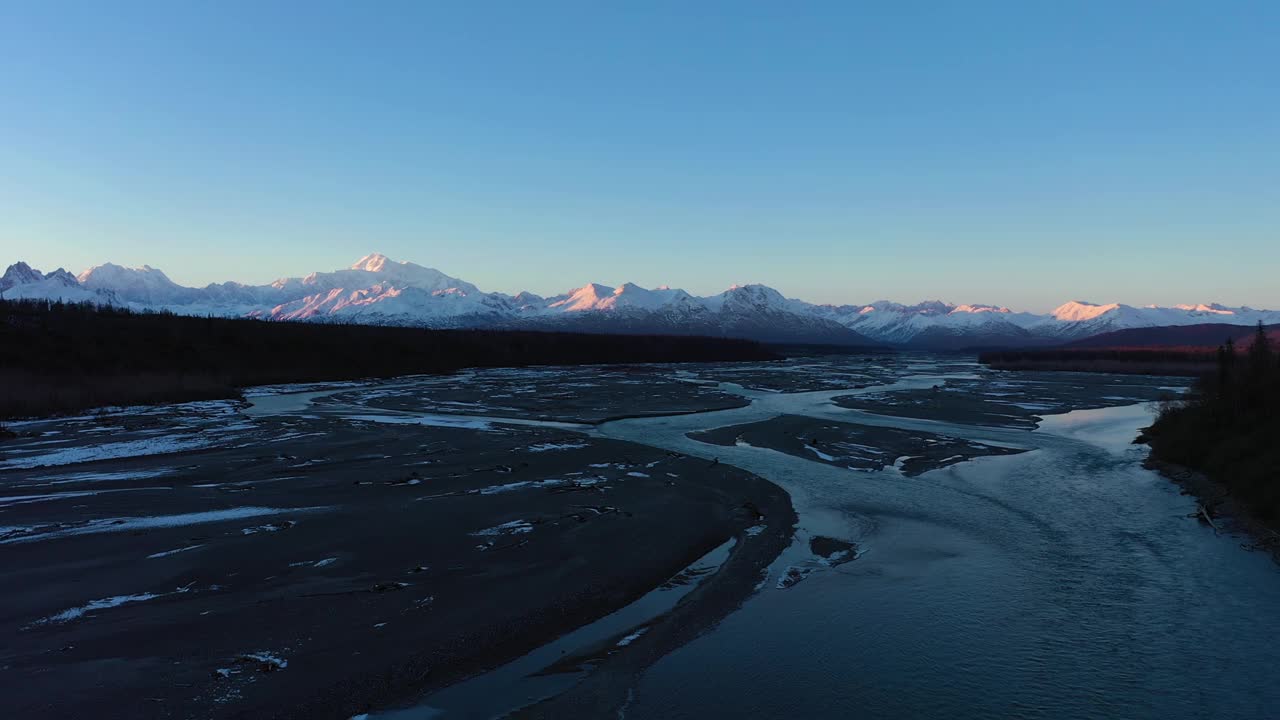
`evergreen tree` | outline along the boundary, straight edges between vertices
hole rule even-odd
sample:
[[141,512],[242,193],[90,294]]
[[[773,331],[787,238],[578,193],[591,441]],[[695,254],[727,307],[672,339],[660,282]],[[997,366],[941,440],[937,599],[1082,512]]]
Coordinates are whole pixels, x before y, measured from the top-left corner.
[[1256,374],[1263,374],[1270,370],[1272,365],[1272,355],[1269,340],[1261,320],[1259,320],[1254,339],[1249,355],[1251,371]]
[[[1228,376],[1229,366],[1227,356],[1227,351],[1225,345],[1219,345],[1217,349],[1217,365],[1218,377],[1217,392],[1220,397],[1224,393],[1228,383]],[[1228,338],[1227,343],[1231,342]]]

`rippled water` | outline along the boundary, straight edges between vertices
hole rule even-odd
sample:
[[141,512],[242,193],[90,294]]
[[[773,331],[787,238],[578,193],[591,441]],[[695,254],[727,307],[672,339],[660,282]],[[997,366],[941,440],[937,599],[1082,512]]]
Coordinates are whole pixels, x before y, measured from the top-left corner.
[[1145,453],[1129,443],[1150,417],[1143,406],[1080,411],[1051,419],[1032,433],[861,415],[857,421],[945,432],[960,437],[1035,447],[1032,453],[976,460],[908,479],[892,472],[852,473],[757,448],[706,447],[683,437],[689,431],[788,412],[850,420],[849,412],[825,405],[829,395],[848,392],[761,396],[751,408],[697,416],[611,423],[602,434],[721,458],[776,481],[792,492],[801,515],[801,534],[823,532],[855,540],[868,550],[858,561],[810,577],[792,589],[761,592],[708,635],[664,658],[643,676],[625,713],[627,719],[733,717],[995,717],[1264,718],[1280,716],[1280,687],[1273,678],[1280,661],[1280,571],[1265,554],[1243,552],[1237,539],[1219,536],[1185,516],[1195,508],[1172,484],[1140,466]]

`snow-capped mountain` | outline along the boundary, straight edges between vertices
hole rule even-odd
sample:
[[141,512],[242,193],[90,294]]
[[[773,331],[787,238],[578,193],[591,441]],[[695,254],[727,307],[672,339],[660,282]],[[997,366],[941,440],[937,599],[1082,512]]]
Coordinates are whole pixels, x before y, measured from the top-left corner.
[[1045,320],[1030,327],[1038,335],[1057,340],[1072,340],[1124,329],[1151,327],[1182,326],[1210,323],[1223,323],[1240,325],[1273,324],[1280,322],[1280,312],[1241,307],[1228,307],[1217,304],[1178,305],[1173,307],[1144,306],[1138,307],[1122,304],[1096,304],[1073,300],[1054,309]]
[[199,296],[199,291],[193,288],[185,288],[174,283],[161,271],[146,265],[140,268],[127,268],[108,263],[83,271],[76,278],[80,286],[91,291],[101,290],[114,292],[118,298],[125,302],[146,305],[166,305],[190,302]]
[[545,309],[562,312],[625,310],[653,311],[669,306],[683,306],[697,303],[696,299],[685,291],[664,287],[648,290],[631,283],[626,283],[616,289],[595,283],[591,283],[568,293],[548,299],[544,305]]
[[1016,312],[1004,307],[989,305],[956,305],[934,300],[909,306],[882,300],[863,306],[815,306],[815,312],[835,320],[878,342],[924,349],[948,349],[1023,346],[1057,344],[1122,329],[1149,327],[1182,326],[1216,322],[1243,325],[1280,323],[1280,312],[1219,305],[1180,305],[1173,307],[1137,307],[1121,304],[1096,304],[1079,301],[1065,303],[1048,314]]
[[0,299],[33,299],[75,303],[119,304],[119,298],[109,290],[96,290],[83,287],[72,274],[60,267],[46,275],[23,262],[18,262],[8,267],[4,275],[0,277]]
[[765,285],[741,285],[705,298],[665,286],[647,290],[629,282],[616,288],[592,282],[551,298],[525,292],[514,295],[482,291],[474,285],[431,268],[408,262],[395,262],[377,253],[365,256],[348,268],[283,279],[259,286],[228,282],[197,288],[181,286],[153,267],[127,268],[108,263],[74,275],[61,269],[46,275],[19,261],[0,276],[0,299],[35,299],[120,305],[139,310],[162,310],[189,315],[242,316],[276,320],[440,327],[534,328],[601,332],[693,334],[750,338],[770,342],[858,345],[879,344],[926,349],[950,349],[1063,343],[1107,332],[1132,328],[1194,325],[1213,322],[1243,325],[1280,323],[1280,312],[1207,304],[1165,307],[1069,302],[1046,314],[1016,312],[1002,306],[975,304],[954,305],[937,300],[908,305],[883,300],[864,305],[817,305],[790,298]]
[[967,347],[978,345],[1010,345],[1033,344],[1037,341],[1028,328],[1042,320],[1044,316],[1013,312],[1007,308],[988,305],[953,305],[935,300],[909,306],[888,301],[880,301],[863,306],[818,306],[816,310],[879,342],[941,349]]
[[518,320],[502,325],[520,327],[548,327],[589,332],[614,332],[699,335],[749,338],[767,342],[852,345],[873,345],[872,341],[837,322],[819,316],[809,311],[810,306],[800,301],[787,299],[775,290],[761,285],[736,286],[718,295],[700,298],[681,290],[664,287],[648,290],[629,283],[615,289],[593,283],[538,303],[522,303]]
[[28,285],[44,280],[44,276],[40,271],[32,269],[26,262],[19,262],[8,267],[4,275],[0,277],[0,294],[18,285]]
[[161,271],[149,266],[126,268],[112,264],[96,266],[75,277],[65,274],[71,285],[57,293],[39,284],[44,278],[24,264],[15,265],[0,299],[30,298],[119,304],[138,310],[161,310],[190,315],[240,316],[279,320],[435,327],[480,327],[550,329],[598,332],[688,334],[754,338],[763,341],[871,345],[871,341],[841,324],[809,312],[807,303],[784,298],[773,289],[762,286],[736,287],[710,298],[697,298],[682,290],[663,287],[649,290],[630,283],[615,288],[593,283],[547,299],[527,291],[514,296],[483,292],[474,285],[429,268],[372,253],[345,269],[280,279],[262,287],[229,282],[194,289],[175,284]]

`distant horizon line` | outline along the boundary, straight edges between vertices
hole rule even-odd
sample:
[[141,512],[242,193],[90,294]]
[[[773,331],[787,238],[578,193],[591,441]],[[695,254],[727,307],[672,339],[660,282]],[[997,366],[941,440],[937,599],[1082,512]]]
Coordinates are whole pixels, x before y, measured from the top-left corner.
[[663,284],[648,288],[638,283],[628,281],[613,285],[592,280],[549,295],[526,290],[511,292],[480,289],[476,284],[433,267],[407,260],[396,260],[380,252],[373,252],[365,255],[350,265],[329,270],[313,270],[301,275],[283,275],[264,283],[257,284],[235,280],[216,281],[200,285],[187,285],[173,280],[165,269],[145,263],[139,266],[124,265],[110,261],[94,264],[78,272],[69,271],[64,264],[47,272],[22,260],[16,260],[5,267],[23,264],[44,274],[64,270],[71,273],[78,279],[94,270],[109,266],[136,272],[158,272],[168,281],[182,288],[199,289],[230,283],[250,287],[261,287],[289,280],[303,280],[310,275],[355,270],[370,271],[359,266],[379,259],[398,266],[410,266],[436,272],[449,278],[475,286],[483,293],[492,293],[516,297],[522,294],[530,294],[542,298],[567,297],[592,285],[607,288],[616,293],[628,285],[650,292],[663,290],[684,292],[695,298],[708,298],[739,288],[758,286],[773,290],[789,300],[794,300],[815,306],[865,308],[888,304],[906,308],[915,308],[931,304],[938,304],[953,308],[970,307],[991,311],[1033,315],[1052,315],[1058,310],[1071,305],[1094,307],[1122,306],[1143,309],[1194,310],[1201,307],[1212,309],[1274,312],[1269,308],[1243,304],[1233,305],[1219,301],[1165,305],[1153,303],[1137,304],[1114,301],[1108,302],[1074,299],[1064,301],[1045,311],[1017,310],[1005,304],[974,302],[951,302],[938,297],[922,299],[914,303],[904,302],[883,298],[868,302],[817,302],[789,296],[771,285],[761,282],[734,282],[724,290],[704,295]]

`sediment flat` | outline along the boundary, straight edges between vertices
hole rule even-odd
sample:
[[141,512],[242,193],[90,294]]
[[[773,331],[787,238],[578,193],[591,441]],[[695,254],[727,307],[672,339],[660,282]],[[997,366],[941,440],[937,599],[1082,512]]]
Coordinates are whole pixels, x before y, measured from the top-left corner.
[[728,446],[738,444],[767,448],[805,459],[852,470],[876,471],[894,467],[907,477],[984,456],[1014,454],[1025,451],[940,434],[850,423],[831,422],[803,416],[784,415],[761,422],[731,426],[690,434],[690,438],[712,444]]
[[1041,417],[1082,409],[1090,409],[1158,400],[1179,394],[1186,385],[1186,378],[1106,375],[1074,372],[1022,372],[1013,377],[1003,373],[984,371],[971,378],[956,378],[940,381],[934,389],[918,389],[835,397],[834,401],[837,406],[886,415],[935,420],[952,423],[984,426],[1031,429],[1037,426]]
[[[21,717],[255,717],[341,718],[399,704],[505,662],[638,598],[731,537],[740,541],[718,580],[739,602],[789,539],[794,517],[786,494],[769,482],[724,465],[554,427],[497,423],[462,414],[447,422],[398,414],[354,416],[337,399],[310,412],[255,417],[240,403],[222,402],[126,409],[15,426],[20,436],[0,446],[0,579],[9,591],[0,612],[7,709]],[[501,401],[476,391],[466,401],[478,404]],[[621,389],[642,400],[646,385],[635,383]],[[660,402],[638,405],[660,412]]]
[[678,379],[685,366],[669,365],[523,368],[463,372],[455,376],[417,377],[398,383],[390,383],[372,392],[360,388],[325,398],[324,405],[357,402],[371,408],[408,412],[511,417],[581,423],[596,423],[624,416],[664,415],[745,407],[750,400],[718,390],[714,383],[696,383]]

